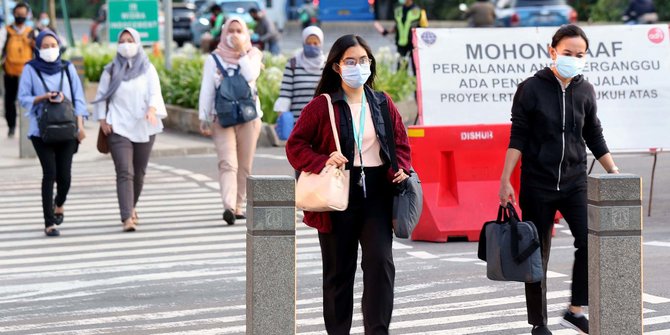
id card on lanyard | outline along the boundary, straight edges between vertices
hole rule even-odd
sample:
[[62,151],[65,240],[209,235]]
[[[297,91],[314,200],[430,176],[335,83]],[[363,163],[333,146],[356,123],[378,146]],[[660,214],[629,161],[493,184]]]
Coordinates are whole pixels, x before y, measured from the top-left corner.
[[[359,127],[357,132],[355,124],[356,121],[352,118],[352,126],[354,133],[354,137],[356,145],[358,149],[359,158],[361,163],[361,176],[357,184],[363,188],[363,195],[365,199],[367,196],[366,184],[362,151],[363,139],[365,126],[366,98],[364,90],[361,100],[361,108],[359,120]],[[346,94],[345,96],[345,102],[346,100]]]

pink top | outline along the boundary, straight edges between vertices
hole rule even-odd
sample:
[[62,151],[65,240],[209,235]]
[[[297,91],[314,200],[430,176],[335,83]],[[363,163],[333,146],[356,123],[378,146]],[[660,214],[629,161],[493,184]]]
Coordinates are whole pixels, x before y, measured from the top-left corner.
[[[384,163],[380,155],[381,148],[376,134],[371,115],[369,104],[366,102],[365,124],[364,129],[362,150],[363,162],[363,167],[374,167],[383,165]],[[349,105],[351,111],[354,128],[354,132],[358,133],[360,123],[361,103],[354,103]],[[357,143],[354,146],[355,151],[354,166],[361,166],[361,162]]]

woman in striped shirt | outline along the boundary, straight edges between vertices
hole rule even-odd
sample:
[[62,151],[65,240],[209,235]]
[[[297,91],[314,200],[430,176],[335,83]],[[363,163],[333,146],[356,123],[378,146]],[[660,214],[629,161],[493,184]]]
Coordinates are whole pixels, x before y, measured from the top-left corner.
[[279,113],[290,112],[293,114],[293,121],[290,128],[291,128],[300,115],[303,108],[314,96],[315,89],[320,80],[325,62],[325,56],[322,50],[323,38],[324,38],[322,30],[314,25],[306,28],[302,31],[303,47],[295,56],[288,61],[285,68],[279,97],[275,103],[274,110]]

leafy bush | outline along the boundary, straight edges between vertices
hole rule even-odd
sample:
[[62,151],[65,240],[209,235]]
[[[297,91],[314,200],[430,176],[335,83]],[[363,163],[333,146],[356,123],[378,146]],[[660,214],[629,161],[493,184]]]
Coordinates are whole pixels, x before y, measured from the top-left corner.
[[599,0],[595,5],[591,7],[591,19],[594,21],[608,21],[621,22],[621,18],[624,12],[628,5],[629,0]]
[[68,55],[81,55],[83,58],[85,77],[89,82],[99,82],[104,66],[110,62],[111,62],[114,57],[116,52],[114,48],[108,45],[102,45],[96,43],[75,48],[68,48]]
[[[204,57],[196,49],[182,48],[173,58],[171,71],[165,68],[163,56],[149,53],[149,59],[156,68],[160,78],[163,97],[166,103],[194,109],[198,108],[199,91],[201,86]],[[376,55],[377,67],[376,89],[387,92],[396,101],[402,101],[409,97],[415,90],[415,78],[407,74],[405,62],[401,70],[396,70],[398,59],[398,54],[392,54],[389,48],[383,48]],[[264,68],[256,82],[263,112],[263,122],[274,123],[277,117],[273,110],[274,102],[278,98],[284,67],[288,59],[283,55],[273,56],[266,52],[263,60]],[[82,55],[84,59],[85,75],[89,82],[98,82],[105,64],[109,63],[115,55],[115,51],[112,47],[94,44],[86,46],[75,48],[69,52],[73,55]]]
[[269,53],[265,53],[263,60],[264,69],[257,80],[257,87],[263,113],[262,121],[271,124],[276,123],[277,115],[274,111],[274,104],[278,97],[283,75],[283,71],[287,60],[286,56],[280,55],[274,56]]
[[375,55],[377,76],[375,80],[375,90],[387,92],[395,102],[403,101],[410,97],[414,92],[416,88],[416,78],[408,74],[407,69],[408,64],[406,60],[400,61],[400,68],[398,68],[399,55],[396,53],[392,53],[388,47],[382,47]]
[[161,89],[165,103],[184,107],[198,109],[198,104],[200,87],[202,79],[202,70],[204,62],[203,57],[184,57],[183,56],[173,58],[171,70],[167,70],[163,65],[163,58],[153,57],[152,61],[157,69],[161,83]]

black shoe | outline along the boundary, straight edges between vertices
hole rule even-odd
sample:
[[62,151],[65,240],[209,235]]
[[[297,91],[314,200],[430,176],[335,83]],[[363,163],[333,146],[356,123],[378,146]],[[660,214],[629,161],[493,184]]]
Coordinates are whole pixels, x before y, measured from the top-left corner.
[[63,223],[64,217],[64,213],[55,213],[55,206],[54,208],[54,215],[53,213],[54,218],[54,222],[56,225],[60,225]]
[[15,128],[9,128],[8,133],[8,138],[13,138],[15,134]]
[[246,216],[242,214],[235,214],[235,219],[240,220],[245,220],[246,218]]
[[544,325],[540,325],[542,326],[534,326],[531,332],[531,335],[552,335],[552,332]]
[[223,220],[229,225],[234,225],[236,217],[232,210],[226,209],[223,214]]
[[583,335],[588,335],[589,331],[589,322],[587,318],[582,314],[577,315],[569,311],[566,311],[563,317],[560,321],[560,324],[564,327],[572,329],[577,331]]
[[50,226],[46,228],[45,229],[44,231],[46,236],[52,237],[56,237],[60,235],[60,231],[52,226]]

